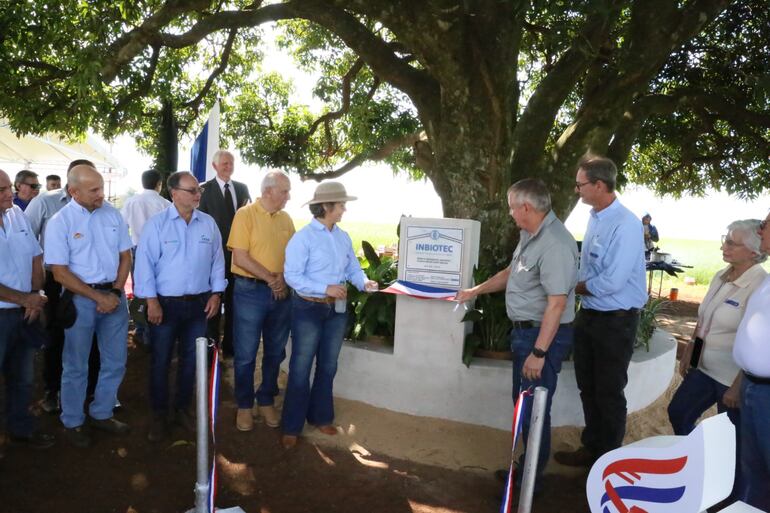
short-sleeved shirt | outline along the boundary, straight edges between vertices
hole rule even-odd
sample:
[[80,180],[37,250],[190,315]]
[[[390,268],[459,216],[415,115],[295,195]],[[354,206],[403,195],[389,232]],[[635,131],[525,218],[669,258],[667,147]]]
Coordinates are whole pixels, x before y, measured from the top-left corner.
[[91,212],[73,200],[52,217],[48,223],[45,231],[46,249],[44,258],[47,265],[66,265],[72,273],[85,283],[90,284],[111,282],[116,279],[119,265],[119,253],[130,250],[132,245],[127,226],[118,210],[107,203]]
[[740,368],[752,375],[764,378],[770,378],[770,276],[768,276],[750,297],[742,320],[738,328],[733,349],[733,358]]
[[[250,257],[266,268],[270,272],[283,272],[286,247],[295,230],[291,217],[285,211],[279,211],[271,214],[265,210],[259,198],[253,203],[238,210],[235,215],[230,232],[227,245],[230,250],[239,249],[247,251]],[[248,277],[256,277],[251,273],[239,267],[233,261],[231,268],[233,273]]]
[[137,297],[152,298],[159,296],[175,296],[192,295],[207,292],[224,292],[226,285],[224,270],[224,257],[219,229],[211,216],[195,209],[188,224],[181,216],[173,204],[162,212],[150,218],[145,225],[136,253],[134,292]]
[[[28,220],[18,206],[14,205],[2,214],[3,226],[0,230],[0,284],[18,291],[27,293],[31,291],[32,265],[33,258],[41,254],[42,250],[33,233]],[[0,301],[0,309],[19,308],[18,304]]]
[[701,331],[697,335],[705,339],[699,369],[708,376],[726,386],[730,386],[739,370],[732,357],[733,347],[737,330],[747,306],[748,299],[764,280],[767,274],[760,264],[755,264],[733,282],[725,281],[733,266],[727,267],[716,274],[698,310],[698,325]]
[[45,248],[44,235],[45,227],[48,221],[62,208],[71,200],[64,189],[58,189],[51,191],[46,191],[33,198],[24,213],[29,221],[35,237],[39,239],[41,246]]
[[513,254],[506,290],[506,307],[509,318],[515,321],[540,321],[546,309],[548,296],[567,295],[567,304],[561,318],[560,323],[573,322],[575,314],[574,308],[575,298],[574,289],[577,283],[578,265],[578,255],[576,241],[551,210],[533,235],[522,229],[520,236],[520,240]]

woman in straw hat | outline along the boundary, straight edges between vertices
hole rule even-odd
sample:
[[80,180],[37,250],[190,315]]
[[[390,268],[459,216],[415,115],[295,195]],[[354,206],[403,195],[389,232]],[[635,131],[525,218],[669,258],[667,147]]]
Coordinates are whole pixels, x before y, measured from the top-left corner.
[[[367,280],[355,255],[349,235],[337,226],[346,210],[346,202],[357,199],[347,194],[343,184],[329,181],[318,185],[312,199],[308,203],[313,220],[293,236],[286,249],[284,276],[287,283],[295,291],[292,300],[292,349],[288,381],[282,415],[283,446],[289,448],[294,446],[306,420],[326,435],[335,435],[338,431],[333,424],[334,412],[332,392],[338,357],[347,323],[345,304],[347,292],[345,282],[350,281],[358,290],[377,291],[377,282]],[[316,367],[311,387],[310,375],[314,360]]]

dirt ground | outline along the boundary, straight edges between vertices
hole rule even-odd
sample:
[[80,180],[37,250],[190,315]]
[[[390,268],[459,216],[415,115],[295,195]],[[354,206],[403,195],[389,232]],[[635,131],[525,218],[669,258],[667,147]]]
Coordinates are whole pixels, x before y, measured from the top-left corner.
[[[236,432],[234,425],[235,407],[230,384],[222,387],[216,453],[221,475],[217,503],[220,508],[239,506],[247,513],[343,512],[400,513],[470,513],[498,511],[502,489],[491,473],[505,463],[511,435],[502,431],[453,422],[397,414],[352,401],[337,400],[337,419],[342,434],[332,438],[307,429],[297,448],[286,452],[279,444],[280,432],[258,422],[251,433]],[[0,513],[35,513],[53,511],[64,513],[175,513],[192,508],[194,502],[195,462],[194,436],[176,429],[168,441],[154,445],[146,440],[149,419],[147,389],[148,356],[142,349],[130,348],[127,374],[119,394],[124,408],[115,416],[133,425],[131,434],[121,439],[95,432],[95,445],[83,451],[66,443],[57,417],[36,411],[43,427],[59,436],[56,447],[43,452],[9,444],[4,445],[5,458],[0,459]],[[549,513],[588,512],[584,489],[587,472],[565,468],[551,462],[544,484],[545,493],[536,497],[532,511]],[[649,408],[630,417],[627,441],[670,432],[664,409],[678,381],[674,379],[671,390]],[[578,428],[558,428],[553,432],[553,450],[577,446]],[[685,333],[696,305],[681,304],[672,313],[670,326]]]

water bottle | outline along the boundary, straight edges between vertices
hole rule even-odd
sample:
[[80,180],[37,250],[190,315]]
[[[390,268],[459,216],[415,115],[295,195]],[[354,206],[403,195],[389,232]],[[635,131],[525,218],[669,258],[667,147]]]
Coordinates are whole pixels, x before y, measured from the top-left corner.
[[[335,301],[335,312],[338,313],[345,313],[346,309],[347,299],[345,298],[339,299],[341,298],[336,298]],[[345,281],[341,281],[340,285],[345,286]]]

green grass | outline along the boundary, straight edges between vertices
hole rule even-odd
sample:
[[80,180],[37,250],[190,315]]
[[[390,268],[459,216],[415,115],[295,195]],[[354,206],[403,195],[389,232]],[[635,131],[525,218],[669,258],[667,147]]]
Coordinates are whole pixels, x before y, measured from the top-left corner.
[[[396,245],[398,241],[398,237],[396,233],[397,225],[384,223],[348,222],[343,220],[339,225],[341,229],[347,232],[352,240],[354,249],[358,254],[361,249],[361,242],[364,240],[368,241],[375,249],[381,246],[391,246]],[[295,228],[298,230],[302,227],[309,223],[309,219],[304,219],[300,220],[294,219]]]

